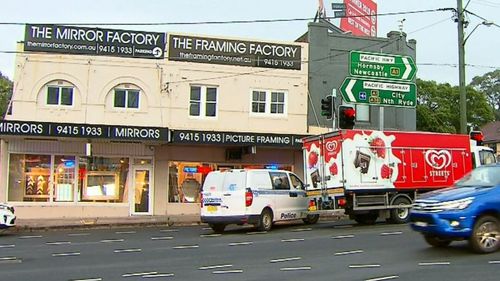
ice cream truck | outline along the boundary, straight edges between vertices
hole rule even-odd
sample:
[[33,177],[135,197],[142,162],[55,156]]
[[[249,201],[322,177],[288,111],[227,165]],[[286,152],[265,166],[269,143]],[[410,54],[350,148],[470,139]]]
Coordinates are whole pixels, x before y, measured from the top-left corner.
[[352,219],[361,224],[373,224],[378,219],[385,219],[394,223],[403,223],[407,221],[411,205],[418,194],[450,186],[477,165],[495,162],[494,152],[490,148],[479,146],[466,135],[423,132],[384,131],[368,130],[346,130],[342,129],[319,135],[303,138],[304,166],[304,179],[309,200],[309,212],[320,214],[325,212],[342,210]]

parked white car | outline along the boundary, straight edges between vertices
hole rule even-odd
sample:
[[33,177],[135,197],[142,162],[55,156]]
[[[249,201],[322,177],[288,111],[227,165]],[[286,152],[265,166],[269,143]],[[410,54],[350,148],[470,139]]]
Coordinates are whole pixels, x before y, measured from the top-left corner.
[[8,205],[4,203],[0,203],[0,230],[6,229],[15,226],[15,223],[16,217],[14,213],[14,207]]
[[215,232],[223,232],[227,224],[252,224],[262,231],[269,231],[275,222],[280,221],[301,219],[306,223],[317,223],[319,215],[308,215],[308,199],[306,195],[305,186],[298,176],[288,171],[276,170],[254,169],[256,170],[238,170],[216,171],[209,173],[204,183],[202,192],[201,221],[208,224]]

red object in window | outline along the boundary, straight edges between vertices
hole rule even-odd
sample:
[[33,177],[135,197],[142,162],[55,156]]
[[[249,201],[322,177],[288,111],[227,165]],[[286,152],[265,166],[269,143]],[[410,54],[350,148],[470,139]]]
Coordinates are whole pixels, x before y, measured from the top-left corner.
[[86,168],[80,168],[78,171],[78,175],[80,179],[86,178],[85,177],[87,172]]
[[212,171],[212,168],[209,166],[198,166],[197,168],[197,172],[202,174],[206,174],[205,175]]

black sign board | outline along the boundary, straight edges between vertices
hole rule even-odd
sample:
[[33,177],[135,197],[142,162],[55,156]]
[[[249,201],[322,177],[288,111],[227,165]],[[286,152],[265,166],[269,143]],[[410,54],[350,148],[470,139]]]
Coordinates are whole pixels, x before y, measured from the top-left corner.
[[100,138],[131,141],[169,141],[169,133],[168,128],[152,127],[122,126],[85,124],[71,123],[54,123],[46,122],[16,121],[4,120],[0,122],[0,135],[32,136],[53,137],[70,137],[91,139],[96,138]]
[[170,34],[168,42],[168,59],[174,61],[181,61],[201,63],[232,65],[271,68],[301,70],[301,45],[283,44],[225,39],[217,38],[199,37]]
[[334,17],[337,18],[341,18],[346,16],[346,11],[344,10],[340,11],[334,11]]
[[346,7],[345,3],[332,3],[332,10],[345,10],[346,8]]
[[173,130],[171,143],[192,144],[230,145],[251,146],[262,146],[285,147],[301,148],[303,135],[279,134],[252,133],[232,132],[199,131],[188,130]]
[[44,24],[27,24],[25,30],[24,51],[49,52],[73,54],[94,55],[112,56],[155,59],[161,59],[164,57],[165,37],[165,33],[108,29],[67,26]]

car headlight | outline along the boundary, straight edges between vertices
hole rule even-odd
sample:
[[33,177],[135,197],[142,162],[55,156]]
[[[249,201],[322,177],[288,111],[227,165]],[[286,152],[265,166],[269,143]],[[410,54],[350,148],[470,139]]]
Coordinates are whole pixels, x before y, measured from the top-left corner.
[[444,210],[462,210],[466,208],[473,202],[474,198],[475,197],[470,197],[462,199],[450,201],[442,202],[438,205],[441,205],[437,208]]

